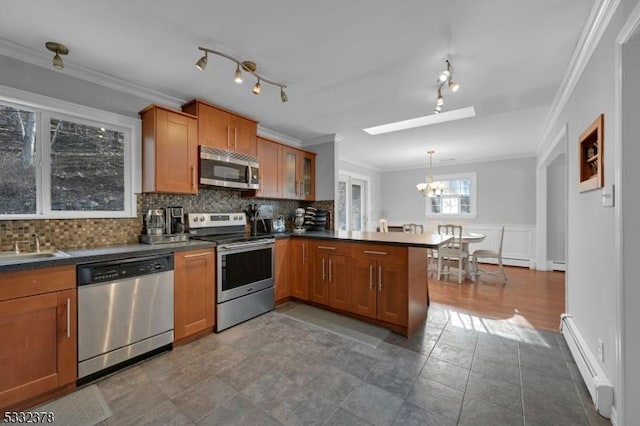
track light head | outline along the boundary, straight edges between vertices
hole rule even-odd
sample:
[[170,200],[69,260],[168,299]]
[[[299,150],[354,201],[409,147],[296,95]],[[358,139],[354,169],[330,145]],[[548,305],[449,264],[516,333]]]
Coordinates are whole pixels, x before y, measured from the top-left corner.
[[284,90],[283,86],[281,86],[281,99],[282,103],[284,103],[288,102],[288,98]]
[[46,42],[45,45],[47,49],[55,54],[53,58],[53,66],[58,69],[63,69],[64,65],[63,61],[60,55],[66,55],[70,52],[67,47],[59,43],[55,42]]
[[258,77],[258,80],[254,86],[252,90],[253,93],[257,95],[259,95],[261,92],[260,80]]
[[208,55],[205,51],[205,55],[204,55],[197,61],[195,65],[199,70],[204,71],[207,65],[208,61]]
[[442,83],[446,82],[449,78],[450,74],[449,70],[446,70],[442,71],[438,78],[438,82],[441,83]]
[[438,105],[437,105],[434,110],[434,114],[439,114],[441,112],[442,108],[442,106]]
[[234,74],[234,81],[239,84],[243,82],[242,73],[242,72],[240,69],[240,65],[238,62],[236,70]]
[[451,80],[450,80],[448,84],[449,87],[452,92],[457,92],[459,88],[459,84],[458,83]]

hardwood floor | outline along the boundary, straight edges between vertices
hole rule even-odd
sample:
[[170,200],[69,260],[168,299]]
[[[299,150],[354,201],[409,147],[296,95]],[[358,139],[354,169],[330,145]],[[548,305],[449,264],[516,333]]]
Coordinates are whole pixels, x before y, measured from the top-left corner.
[[[478,284],[468,280],[463,281],[459,286],[454,275],[440,281],[436,279],[436,274],[429,275],[429,293],[431,302],[452,306],[457,310],[472,314],[499,319],[511,319],[519,325],[558,332],[561,315],[565,310],[565,274],[561,272],[546,272],[517,267],[505,267],[509,282],[503,285],[501,278],[493,276],[481,276]],[[483,265],[483,269],[491,269],[493,265]]]

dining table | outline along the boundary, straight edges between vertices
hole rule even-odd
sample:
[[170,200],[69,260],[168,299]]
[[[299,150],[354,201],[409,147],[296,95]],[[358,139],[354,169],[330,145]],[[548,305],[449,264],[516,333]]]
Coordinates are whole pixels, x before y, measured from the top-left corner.
[[[485,241],[486,235],[481,233],[473,232],[463,232],[461,238],[461,242],[463,250],[470,256],[463,260],[463,268],[465,271],[465,279],[469,279],[475,281],[475,273],[472,269],[473,261],[472,263],[470,257],[472,253],[469,249],[470,244],[479,243]],[[438,232],[432,233],[438,235]]]

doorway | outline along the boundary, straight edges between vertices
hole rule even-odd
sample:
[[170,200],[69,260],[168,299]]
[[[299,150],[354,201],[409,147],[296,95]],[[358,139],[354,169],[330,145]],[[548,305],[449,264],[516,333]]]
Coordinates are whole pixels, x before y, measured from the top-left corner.
[[369,203],[368,198],[369,183],[366,179],[345,173],[340,173],[338,183],[337,221],[336,222],[337,230],[342,231],[366,231],[367,227]]

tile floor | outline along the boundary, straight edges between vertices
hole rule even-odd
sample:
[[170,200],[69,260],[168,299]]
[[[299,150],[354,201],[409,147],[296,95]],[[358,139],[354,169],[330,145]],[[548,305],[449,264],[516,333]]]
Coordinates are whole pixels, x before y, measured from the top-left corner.
[[447,306],[432,304],[426,326],[410,339],[394,334],[376,348],[364,345],[290,319],[276,310],[219,334],[214,334],[121,371],[97,383],[114,414],[102,425],[315,425],[570,425],[606,425],[611,424],[596,413],[561,334],[524,328],[508,320],[491,320],[458,312]]

